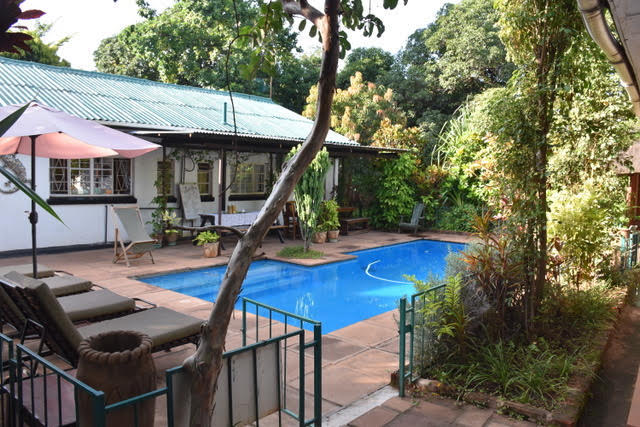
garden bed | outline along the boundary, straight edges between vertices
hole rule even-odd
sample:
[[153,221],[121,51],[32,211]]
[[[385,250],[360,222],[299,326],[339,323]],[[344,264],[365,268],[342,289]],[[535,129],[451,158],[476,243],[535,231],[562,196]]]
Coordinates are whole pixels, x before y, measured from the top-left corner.
[[[566,382],[556,395],[545,405],[537,405],[510,400],[494,390],[488,390],[476,391],[473,387],[448,384],[434,379],[422,378],[409,385],[409,391],[412,395],[417,396],[433,393],[443,396],[450,397],[480,406],[494,409],[499,412],[513,415],[519,418],[524,418],[537,423],[572,426],[577,424],[580,415],[588,398],[589,390],[596,375],[601,365],[602,357],[608,346],[619,320],[623,305],[623,299],[621,295],[618,300],[621,303],[615,306],[616,314],[608,323],[606,327],[597,331],[591,339],[585,341],[589,341],[589,347],[583,348],[583,356],[578,367],[574,367]],[[397,373],[393,373],[391,383],[397,385]]]

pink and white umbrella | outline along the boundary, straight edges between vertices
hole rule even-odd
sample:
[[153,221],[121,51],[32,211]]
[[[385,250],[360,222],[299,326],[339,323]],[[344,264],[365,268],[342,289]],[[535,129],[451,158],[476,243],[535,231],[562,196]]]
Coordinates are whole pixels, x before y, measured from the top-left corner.
[[[35,157],[67,159],[78,159],[113,156],[118,155],[128,158],[136,157],[161,147],[158,145],[88,120],[82,119],[38,103],[31,103],[17,121],[0,138],[0,155],[15,154],[31,155],[31,187],[35,192]],[[32,201],[32,210],[29,217],[32,225],[32,241],[33,275],[37,277],[37,264],[36,231],[37,215],[34,201]],[[23,106],[21,105],[0,106],[0,121]]]

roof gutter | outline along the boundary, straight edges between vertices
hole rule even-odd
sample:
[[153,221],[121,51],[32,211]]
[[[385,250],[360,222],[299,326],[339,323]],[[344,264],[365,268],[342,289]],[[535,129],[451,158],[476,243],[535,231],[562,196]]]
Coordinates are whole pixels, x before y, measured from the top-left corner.
[[623,86],[627,92],[632,103],[634,113],[640,118],[640,94],[637,81],[632,67],[622,45],[614,38],[609,29],[604,13],[604,9],[608,6],[606,0],[577,0],[578,6],[587,29],[593,39],[603,51],[608,60],[614,67],[620,77]]

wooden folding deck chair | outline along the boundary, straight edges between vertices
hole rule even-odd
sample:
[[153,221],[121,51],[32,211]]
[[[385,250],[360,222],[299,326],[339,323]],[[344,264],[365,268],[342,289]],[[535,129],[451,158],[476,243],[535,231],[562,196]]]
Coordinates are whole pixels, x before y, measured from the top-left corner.
[[[115,233],[114,242],[114,251],[113,264],[124,258],[128,267],[130,267],[129,258],[138,258],[142,256],[146,253],[150,255],[152,263],[155,263],[152,254],[152,250],[156,241],[149,236],[144,227],[139,207],[136,205],[119,206],[111,205],[114,216]],[[122,226],[123,230],[126,231],[130,243],[125,246],[124,238],[118,226],[118,219]]]

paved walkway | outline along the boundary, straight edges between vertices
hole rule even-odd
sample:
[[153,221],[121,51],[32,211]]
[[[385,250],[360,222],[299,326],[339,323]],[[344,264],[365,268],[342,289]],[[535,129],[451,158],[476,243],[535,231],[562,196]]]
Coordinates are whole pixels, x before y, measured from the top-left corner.
[[630,408],[635,407],[636,411],[640,405],[640,396],[637,391],[634,396],[634,391],[637,376],[640,365],[640,308],[637,300],[635,305],[631,304],[625,307],[610,343],[604,355],[601,369],[596,378],[591,389],[592,394],[578,425],[585,427],[597,426],[618,427],[640,425],[640,419],[637,415],[629,419]]
[[[397,369],[398,338],[397,333],[397,311],[390,311],[323,336],[323,414],[332,413],[380,389],[389,383],[390,373]],[[200,248],[194,247],[187,241],[174,247],[167,247],[154,251],[155,265],[146,256],[133,261],[130,269],[123,263],[111,264],[112,250],[106,249],[39,255],[39,263],[83,277],[123,295],[143,298],[157,304],[204,319],[208,317],[213,305],[209,302],[156,287],[136,280],[138,276],[205,267],[226,263],[234,247],[230,242],[220,258],[202,258]],[[373,232],[341,237],[340,242],[335,244],[314,245],[314,248],[325,252],[327,257],[317,260],[305,260],[303,264],[312,265],[335,261],[349,257],[345,252],[414,240],[415,236],[393,233]],[[155,355],[159,383],[164,382],[164,370],[181,364],[195,349],[191,344]],[[226,349],[230,350],[241,346],[241,313],[237,312],[231,322],[226,341]],[[287,405],[294,408],[298,381],[297,366],[291,364],[288,369],[287,383],[291,398]],[[274,238],[268,238],[260,250],[269,258],[277,259],[275,254],[284,246]],[[424,237],[447,241],[466,242],[469,237],[453,234],[424,233]],[[312,359],[307,356],[305,384],[308,393],[312,391],[313,384]],[[0,266],[30,262],[30,257],[0,258]],[[291,360],[297,360],[297,347],[289,346],[286,351],[291,353]],[[415,411],[398,412],[398,420],[413,416]],[[264,329],[269,327],[263,320],[258,327]],[[427,407],[418,405],[415,409],[424,412]],[[164,419],[160,406],[158,420]],[[311,404],[313,399],[307,398],[307,402]]]
[[485,409],[466,404],[458,405],[451,399],[440,399],[435,397],[416,400],[409,398],[394,397],[347,424],[348,426],[357,427],[378,427],[382,426],[397,427],[437,426],[478,427],[532,427],[537,425],[529,422],[515,420],[495,413],[493,409]]

